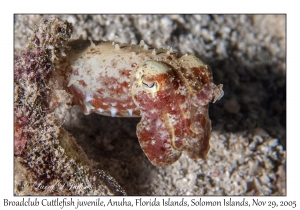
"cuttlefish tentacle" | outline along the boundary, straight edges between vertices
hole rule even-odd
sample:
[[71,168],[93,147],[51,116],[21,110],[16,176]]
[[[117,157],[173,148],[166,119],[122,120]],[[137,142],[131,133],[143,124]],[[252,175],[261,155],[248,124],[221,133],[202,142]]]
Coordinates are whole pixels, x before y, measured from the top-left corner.
[[[137,134],[141,147],[151,162],[156,165],[168,165],[178,160],[181,154],[181,149],[182,145],[178,142],[178,132],[176,129],[174,122],[180,120],[175,118],[180,110],[176,102],[172,100],[174,94],[172,89],[178,86],[178,81],[172,79],[174,75],[171,67],[161,62],[151,61],[146,61],[137,67],[131,90],[134,101],[140,109],[142,118],[137,127]],[[156,88],[151,90],[145,85],[150,83],[157,83]]]

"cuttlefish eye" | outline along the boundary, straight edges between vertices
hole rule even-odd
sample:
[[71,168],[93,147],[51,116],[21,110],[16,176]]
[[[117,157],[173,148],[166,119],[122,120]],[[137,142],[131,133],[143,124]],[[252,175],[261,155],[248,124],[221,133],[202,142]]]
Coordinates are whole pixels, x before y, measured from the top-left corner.
[[135,79],[138,88],[132,88],[132,94],[135,95],[140,91],[148,92],[154,93],[159,91],[162,87],[161,88],[162,80],[163,82],[171,71],[171,67],[164,63],[155,61],[145,61],[138,66],[135,71]]
[[145,78],[143,74],[140,79],[141,79],[142,85],[145,90],[148,90],[152,92],[156,91],[154,92],[158,91],[158,89],[159,87],[157,82],[155,81],[149,81],[149,80],[146,76]]

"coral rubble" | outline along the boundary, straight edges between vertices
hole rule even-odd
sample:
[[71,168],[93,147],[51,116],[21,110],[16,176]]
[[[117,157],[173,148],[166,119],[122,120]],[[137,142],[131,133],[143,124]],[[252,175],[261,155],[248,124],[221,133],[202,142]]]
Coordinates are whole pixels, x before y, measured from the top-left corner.
[[14,109],[15,149],[15,195],[125,195],[125,193],[112,177],[103,171],[93,167],[93,162],[87,158],[83,151],[77,144],[73,137],[64,130],[61,126],[61,118],[58,116],[63,106],[65,110],[70,101],[70,97],[67,93],[60,89],[56,82],[51,80],[51,76],[56,67],[60,58],[64,56],[64,45],[71,35],[73,28],[71,24],[66,21],[62,21],[56,18],[44,19],[36,27],[27,48],[24,51],[16,52],[14,67]]

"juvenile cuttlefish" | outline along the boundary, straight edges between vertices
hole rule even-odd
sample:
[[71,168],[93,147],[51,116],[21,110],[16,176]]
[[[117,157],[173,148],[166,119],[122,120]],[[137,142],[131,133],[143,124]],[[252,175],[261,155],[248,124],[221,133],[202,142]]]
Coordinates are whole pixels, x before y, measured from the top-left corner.
[[66,89],[74,96],[74,104],[81,106],[85,114],[95,113],[115,117],[142,117],[137,126],[137,135],[141,147],[152,164],[159,166],[169,165],[178,160],[184,151],[192,159],[205,158],[210,148],[209,142],[211,133],[211,124],[208,114],[208,104],[220,99],[223,95],[222,85],[216,86],[213,82],[211,68],[193,54],[180,56],[169,47],[164,49],[149,48],[142,40],[139,45],[131,45],[108,41],[73,40],[69,44],[70,48],[66,53],[65,60],[60,63],[59,69],[56,73]]

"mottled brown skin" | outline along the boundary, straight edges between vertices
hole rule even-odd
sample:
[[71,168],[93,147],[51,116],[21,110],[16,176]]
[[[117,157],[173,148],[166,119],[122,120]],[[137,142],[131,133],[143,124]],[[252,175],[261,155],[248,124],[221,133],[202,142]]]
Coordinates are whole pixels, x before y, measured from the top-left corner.
[[[186,152],[189,157],[193,159],[205,158],[210,148],[209,142],[211,130],[211,124],[208,114],[208,104],[214,97],[214,89],[219,88],[212,83],[212,77],[209,67],[197,66],[187,69],[177,69],[161,62],[147,61],[144,64],[137,68],[132,87],[132,89],[138,91],[132,91],[134,101],[140,109],[142,118],[137,127],[137,133],[141,147],[146,154],[149,160],[155,165],[161,166],[164,165],[170,165],[180,158],[182,151]],[[155,82],[160,85],[155,92],[147,91],[148,87]],[[155,68],[160,68],[159,72],[155,72]],[[144,85],[146,90],[140,87]],[[149,85],[146,87],[144,83]]]
[[213,83],[211,70],[205,63],[193,55],[180,56],[170,48],[162,49],[151,49],[143,42],[139,45],[130,45],[112,42],[92,42],[79,40],[72,41],[65,62],[61,64],[61,70],[57,72],[58,78],[64,85],[68,91],[74,95],[74,103],[81,106],[86,114],[94,112],[104,115],[120,117],[137,117],[141,116],[141,120],[137,127],[137,135],[141,146],[151,163],[158,166],[170,165],[180,158],[182,152],[186,152],[189,157],[193,159],[204,158],[209,150],[209,142],[211,130],[211,126],[208,114],[208,103],[219,99],[223,96],[222,85],[217,86]]

